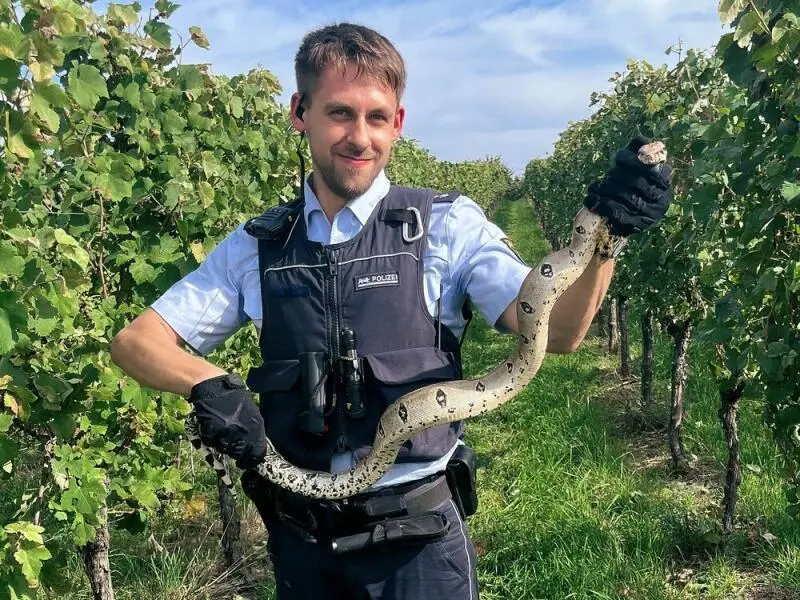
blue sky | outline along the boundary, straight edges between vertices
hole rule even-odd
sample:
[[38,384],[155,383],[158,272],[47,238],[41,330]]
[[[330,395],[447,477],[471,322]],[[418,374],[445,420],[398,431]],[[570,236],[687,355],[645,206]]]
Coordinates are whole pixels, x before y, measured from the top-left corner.
[[626,58],[646,59],[655,64],[676,62],[664,50],[682,40],[684,47],[711,48],[723,32],[716,10],[717,0],[395,0],[185,0],[169,22],[184,36],[190,25],[200,26],[210,39],[210,50],[189,47],[183,61],[209,63],[214,72],[234,75],[260,65],[276,73],[284,87],[283,102],[294,90],[293,57],[304,34],[315,27],[341,21],[357,22],[375,28],[393,41],[407,62],[408,86],[404,101],[407,112],[404,134],[416,139],[440,158],[453,161],[499,155],[514,172],[521,172],[530,159],[548,154],[559,133],[572,121],[588,116],[590,92],[609,88],[608,77],[625,68]]

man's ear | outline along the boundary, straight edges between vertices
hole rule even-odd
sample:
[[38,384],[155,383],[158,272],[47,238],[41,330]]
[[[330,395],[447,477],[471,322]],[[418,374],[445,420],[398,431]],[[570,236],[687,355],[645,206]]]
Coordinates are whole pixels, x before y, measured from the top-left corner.
[[404,122],[405,114],[405,109],[403,106],[399,106],[395,114],[393,124],[393,140],[397,140],[401,135]]
[[302,133],[305,131],[304,114],[305,113],[304,98],[303,94],[296,92],[292,96],[290,102],[290,116],[292,124],[296,130]]

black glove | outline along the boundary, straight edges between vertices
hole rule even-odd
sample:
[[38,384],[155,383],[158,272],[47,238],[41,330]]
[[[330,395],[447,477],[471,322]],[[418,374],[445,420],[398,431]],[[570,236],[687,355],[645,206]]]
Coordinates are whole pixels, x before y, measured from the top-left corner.
[[193,386],[188,402],[194,406],[197,417],[200,438],[203,443],[235,459],[238,467],[245,469],[255,467],[266,455],[267,443],[264,421],[250,391],[246,387],[241,377],[235,374],[226,374],[207,379]]
[[639,161],[637,154],[639,149],[651,141],[638,135],[623,149],[616,154],[614,166],[609,170],[601,181],[592,183],[583,204],[593,212],[606,218],[612,235],[626,236],[646,230],[659,222],[666,213],[672,198],[670,179],[671,168],[666,164],[646,165]]

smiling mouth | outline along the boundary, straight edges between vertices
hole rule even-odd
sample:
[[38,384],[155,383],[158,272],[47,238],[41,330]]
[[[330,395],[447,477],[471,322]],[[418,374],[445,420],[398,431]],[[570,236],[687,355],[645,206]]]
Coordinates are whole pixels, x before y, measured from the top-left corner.
[[345,155],[339,155],[339,158],[344,162],[346,167],[360,169],[367,167],[371,163],[373,159],[358,158]]

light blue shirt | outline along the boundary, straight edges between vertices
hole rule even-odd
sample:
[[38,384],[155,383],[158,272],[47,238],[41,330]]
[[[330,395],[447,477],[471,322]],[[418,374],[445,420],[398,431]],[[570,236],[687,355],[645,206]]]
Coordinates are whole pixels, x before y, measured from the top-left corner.
[[[429,313],[435,317],[441,289],[441,322],[459,337],[465,326],[460,312],[465,298],[469,297],[474,307],[491,323],[495,323],[506,308],[515,300],[523,281],[530,271],[504,241],[506,236],[501,229],[489,221],[477,203],[462,195],[453,202],[433,204],[427,232],[427,245],[424,255],[424,294]],[[257,246],[257,241],[245,232],[242,224],[214,248],[199,267],[177,282],[153,303],[152,307],[192,349],[205,356],[251,320],[260,335],[262,313]],[[304,216],[310,241],[333,244],[349,240],[359,232],[390,187],[388,179],[382,171],[368,190],[361,196],[351,201],[329,222],[307,180],[304,185],[305,197]],[[449,454],[434,462],[426,464],[414,463],[394,465],[373,488],[417,479],[442,470],[450,458]],[[354,460],[350,453],[334,456],[332,473],[350,469]]]

